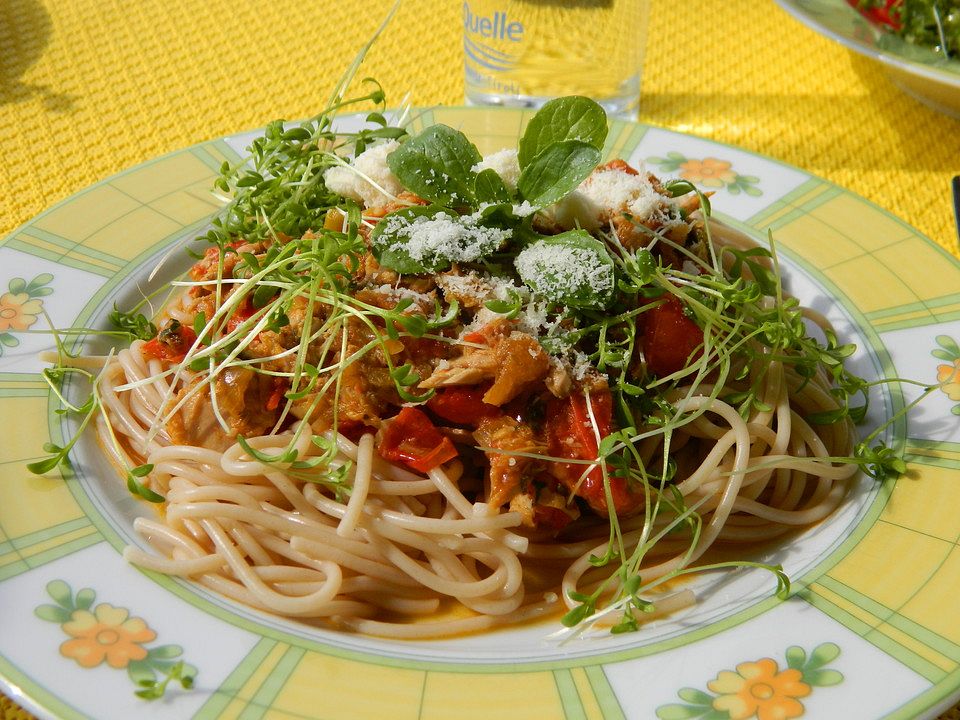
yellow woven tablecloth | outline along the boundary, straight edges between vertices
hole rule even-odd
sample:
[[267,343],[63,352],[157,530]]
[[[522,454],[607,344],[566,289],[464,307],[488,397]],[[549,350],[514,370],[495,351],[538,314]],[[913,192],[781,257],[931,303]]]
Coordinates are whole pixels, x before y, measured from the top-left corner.
[[[5,0],[0,3],[0,237],[72,193],[130,166],[197,142],[263,125],[269,119],[308,117],[322,104],[346,62],[375,29],[391,1],[385,0]],[[795,165],[847,187],[896,214],[954,254],[958,252],[948,192],[950,177],[960,171],[960,122],[938,114],[897,91],[877,65],[804,28],[771,3],[758,0],[653,0],[640,120],[740,146]],[[408,88],[415,104],[462,103],[459,3],[454,0],[408,0],[368,59],[364,73],[378,78],[396,102]],[[0,698],[0,719],[23,717],[5,698]]]

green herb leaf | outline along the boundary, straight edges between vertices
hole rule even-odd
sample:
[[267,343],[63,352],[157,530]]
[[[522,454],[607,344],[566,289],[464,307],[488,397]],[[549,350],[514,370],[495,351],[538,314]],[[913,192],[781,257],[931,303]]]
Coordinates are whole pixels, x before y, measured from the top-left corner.
[[140,313],[127,313],[120,310],[114,305],[114,309],[109,313],[108,318],[112,325],[118,329],[129,334],[134,339],[149,340],[157,335],[157,328],[150,320]]
[[705,214],[709,216],[711,213],[711,207],[709,197],[700,192],[694,184],[690,181],[678,178],[674,178],[666,181],[663,185],[664,189],[674,198],[682,196],[691,193],[696,193],[700,198],[701,205]]
[[601,151],[608,131],[606,113],[600,105],[591,99],[579,96],[569,96],[548,101],[531,119],[518,145],[518,160],[521,168],[525,168],[542,152],[553,144],[568,140],[578,140]]
[[[128,491],[132,494],[138,496],[151,503],[161,503],[165,501],[165,497],[148,488],[139,481],[139,477],[142,477],[152,471],[152,465],[142,465],[127,472],[127,483]],[[149,468],[144,473],[143,468]]]
[[407,189],[428,200],[450,207],[457,207],[474,204],[475,200],[474,190],[476,173],[471,169],[483,159],[475,146],[460,132],[446,125],[438,124],[428,128],[418,135],[409,139],[387,157],[387,162],[396,177]]
[[513,319],[518,315],[523,306],[523,301],[520,295],[514,291],[509,291],[509,299],[503,300],[494,300],[488,301],[483,305],[492,312],[503,315],[508,319]]
[[578,140],[566,140],[550,145],[535,157],[521,172],[518,182],[518,189],[522,197],[537,207],[544,207],[555,203],[576,188],[593,170],[599,164],[601,157],[600,151],[591,145]]
[[475,198],[478,203],[509,203],[511,198],[510,192],[498,174],[491,168],[486,168],[476,175],[474,193]]
[[577,625],[593,612],[594,608],[590,605],[584,603],[576,606],[565,614],[561,619],[561,623],[566,627],[573,627]]
[[51,456],[42,460],[29,463],[26,466],[29,472],[40,475],[44,474],[52,470],[66,458],[66,453]]

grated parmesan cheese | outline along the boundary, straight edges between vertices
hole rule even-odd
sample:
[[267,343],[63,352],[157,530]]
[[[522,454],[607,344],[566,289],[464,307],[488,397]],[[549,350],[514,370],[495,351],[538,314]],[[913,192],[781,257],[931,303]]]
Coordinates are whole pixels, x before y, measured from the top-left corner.
[[548,214],[564,229],[580,227],[589,231],[596,230],[617,214],[627,213],[642,222],[658,214],[662,215],[669,200],[655,190],[645,173],[634,175],[619,169],[597,169],[582,182],[579,187],[547,210]]
[[395,239],[387,248],[404,252],[415,261],[428,268],[442,265],[443,260],[451,263],[474,262],[499,249],[512,234],[512,230],[478,225],[479,214],[458,216],[443,211],[431,216],[420,215],[410,219],[397,215],[389,215],[385,220],[384,235]]
[[545,242],[538,242],[526,248],[516,256],[514,264],[521,278],[527,283],[533,285],[537,293],[554,300],[583,293],[601,297],[613,291],[614,275],[612,267],[603,264],[597,254],[589,249],[562,244],[552,244]]
[[386,298],[395,302],[405,299],[409,299],[413,301],[412,310],[419,308],[430,307],[434,304],[435,294],[432,292],[428,294],[421,293],[399,285],[383,284],[376,287],[369,288]]
[[537,212],[538,208],[525,199],[521,204],[513,204],[512,208],[513,214],[519,217],[526,217]]
[[323,177],[328,189],[338,194],[362,203],[367,208],[383,206],[393,200],[404,188],[393,174],[386,162],[386,157],[400,146],[394,139],[390,141],[370,147],[355,158],[349,166],[334,166],[325,171]]
[[470,272],[458,275],[450,273],[436,276],[435,281],[449,303],[449,298],[454,298],[461,302],[468,299],[474,305],[478,305],[490,298],[493,293],[493,288],[486,280],[476,273]]
[[572,350],[573,359],[571,371],[574,378],[578,381],[584,380],[594,369],[587,355],[578,350]]
[[485,169],[493,169],[511,192],[515,191],[520,173],[517,149],[502,149],[483,158],[481,162],[473,166],[471,171],[478,173]]

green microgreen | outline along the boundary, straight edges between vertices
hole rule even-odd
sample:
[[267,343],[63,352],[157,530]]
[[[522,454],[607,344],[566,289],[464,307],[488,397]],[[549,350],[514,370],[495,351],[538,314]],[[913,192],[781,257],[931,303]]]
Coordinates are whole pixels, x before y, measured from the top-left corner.
[[156,700],[162,698],[166,692],[168,685],[172,682],[179,682],[182,688],[190,689],[194,686],[197,669],[181,660],[171,665],[165,670],[165,674],[159,679],[144,678],[137,683],[142,689],[135,691],[135,695],[146,700]]

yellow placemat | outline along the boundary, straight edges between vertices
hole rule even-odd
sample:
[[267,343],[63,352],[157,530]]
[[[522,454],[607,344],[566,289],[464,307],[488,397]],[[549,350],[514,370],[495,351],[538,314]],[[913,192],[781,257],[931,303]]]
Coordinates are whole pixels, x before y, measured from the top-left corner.
[[[140,0],[3,0],[0,13],[0,236],[80,189],[138,163],[197,142],[263,125],[269,119],[307,117],[321,106],[345,64],[377,26],[392,1],[300,0]],[[940,245],[958,255],[949,196],[949,178],[960,170],[960,122],[935,113],[899,92],[876,64],[853,54],[796,23],[772,3],[753,0],[653,0],[640,120],[740,146],[788,162],[853,190],[909,222]],[[409,90],[413,104],[461,104],[460,4],[454,0],[408,0],[369,57],[363,74],[377,77],[395,103]],[[8,699],[0,696],[0,720],[25,717]]]
[[[391,2],[204,0],[43,0],[8,0],[0,5],[0,185],[0,236],[81,188],[139,162],[206,139],[259,126],[273,117],[304,118],[320,106],[345,63],[374,29]],[[799,25],[772,3],[747,0],[669,2],[654,0],[640,119],[738,145],[789,162],[854,190],[906,220],[944,247],[957,252],[947,188],[950,176],[960,170],[960,122],[935,113],[896,90],[880,67]],[[409,89],[416,104],[462,102],[459,6],[454,0],[407,1],[370,57],[364,72],[379,78],[396,102]]]

